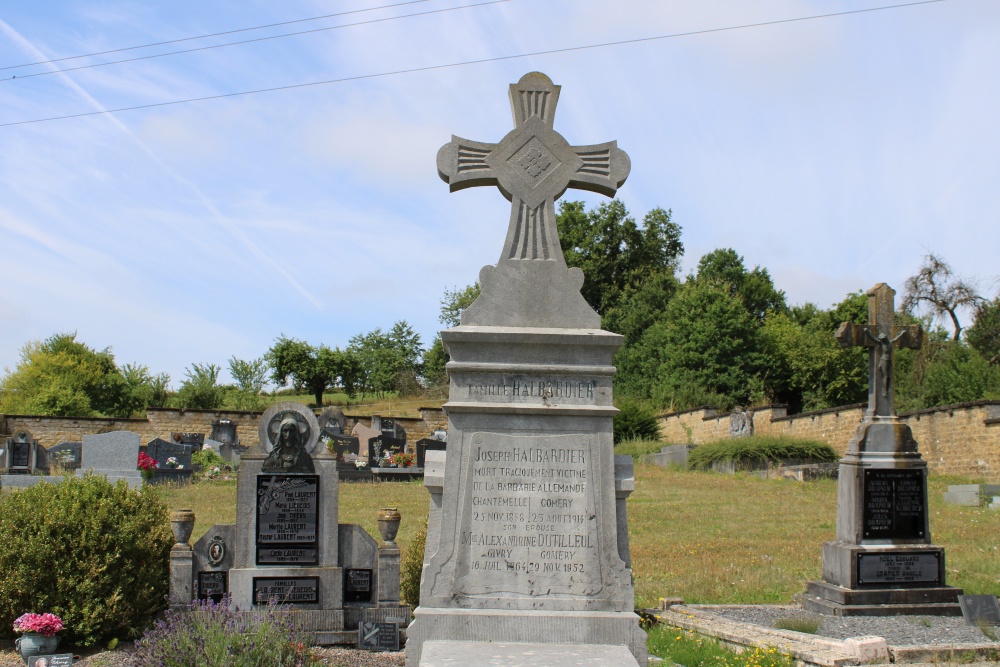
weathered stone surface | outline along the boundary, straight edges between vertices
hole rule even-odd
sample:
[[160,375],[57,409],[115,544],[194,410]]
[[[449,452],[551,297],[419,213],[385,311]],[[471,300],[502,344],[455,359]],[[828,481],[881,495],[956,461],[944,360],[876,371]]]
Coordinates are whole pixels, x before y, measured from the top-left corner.
[[527,644],[495,643],[488,644],[469,642],[435,641],[427,643],[420,663],[420,667],[465,667],[471,665],[516,665],[520,667],[627,667],[638,664],[633,656],[624,646],[552,644],[547,645]]
[[108,433],[93,435],[83,435],[81,468],[76,471],[77,476],[82,476],[89,471],[107,477],[110,482],[115,482],[121,479],[125,480],[133,487],[140,487],[144,481],[136,466],[141,445],[140,435],[129,431],[115,431]]

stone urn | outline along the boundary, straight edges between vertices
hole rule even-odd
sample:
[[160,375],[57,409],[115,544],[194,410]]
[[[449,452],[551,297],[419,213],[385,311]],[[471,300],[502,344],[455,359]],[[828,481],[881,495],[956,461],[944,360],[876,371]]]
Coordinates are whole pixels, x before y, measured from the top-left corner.
[[54,635],[48,636],[35,632],[26,632],[20,637],[15,640],[15,650],[19,652],[24,662],[27,664],[30,657],[40,655],[48,655],[54,653],[58,646],[61,637]]
[[195,513],[189,509],[182,509],[178,510],[173,510],[170,515],[171,526],[176,543],[186,545],[192,533],[195,521]]
[[401,519],[401,515],[396,507],[384,508],[380,509],[377,515],[378,525],[380,533],[384,541],[389,544],[393,544],[396,536],[398,532]]

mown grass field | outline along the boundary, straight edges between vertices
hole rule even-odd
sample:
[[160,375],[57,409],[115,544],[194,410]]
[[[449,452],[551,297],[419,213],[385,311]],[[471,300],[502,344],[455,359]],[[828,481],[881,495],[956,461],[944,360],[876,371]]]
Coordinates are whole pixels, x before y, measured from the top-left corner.
[[[638,463],[636,467],[636,490],[628,501],[630,541],[638,607],[655,606],[661,596],[678,596],[690,603],[788,603],[804,589],[804,583],[821,575],[821,543],[834,539],[837,484],[833,481],[802,483],[784,480],[762,480],[751,476],[681,471]],[[963,479],[931,477],[929,483],[931,532],[934,542],[946,548],[948,584],[964,588],[966,593],[1000,595],[1000,556],[997,537],[1000,533],[1000,511],[944,505],[941,497],[948,484],[963,483]],[[375,514],[380,507],[397,506],[403,517],[398,542],[405,551],[419,527],[427,521],[428,495],[420,482],[400,483],[341,483],[340,488],[340,522],[362,524],[374,536],[378,536]],[[235,481],[227,481],[164,489],[164,496],[171,508],[192,508],[198,516],[193,541],[215,523],[233,523],[235,516]]]

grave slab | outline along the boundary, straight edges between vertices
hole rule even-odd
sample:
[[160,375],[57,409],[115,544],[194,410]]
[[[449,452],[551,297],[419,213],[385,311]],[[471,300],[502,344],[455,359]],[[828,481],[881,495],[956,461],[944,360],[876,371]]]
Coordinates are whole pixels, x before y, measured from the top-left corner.
[[638,664],[630,652],[623,646],[581,645],[563,644],[535,645],[504,643],[482,643],[451,641],[434,641],[426,643],[419,667],[470,667],[477,666],[500,667],[627,667]]

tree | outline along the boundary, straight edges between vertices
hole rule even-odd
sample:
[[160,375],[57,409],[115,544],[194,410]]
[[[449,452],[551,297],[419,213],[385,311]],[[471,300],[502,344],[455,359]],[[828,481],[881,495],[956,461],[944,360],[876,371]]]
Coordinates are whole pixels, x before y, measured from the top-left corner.
[[419,334],[415,333],[406,320],[395,323],[390,332],[383,332],[379,327],[365,334],[359,334],[351,338],[348,347],[357,359],[360,371],[358,377],[359,387],[363,395],[370,392],[381,395],[398,388],[398,381],[401,374],[419,374],[420,370],[419,360],[422,352]]
[[916,275],[907,279],[905,283],[905,294],[902,304],[902,311],[913,314],[923,304],[927,304],[932,318],[947,314],[953,326],[953,341],[959,341],[962,329],[957,313],[958,309],[974,307],[982,301],[982,297],[978,294],[974,284],[955,277],[950,266],[942,259],[932,253],[925,256],[924,261]]
[[422,360],[422,375],[425,381],[430,385],[438,385],[443,384],[447,377],[446,367],[449,357],[444,349],[443,342],[439,334],[425,353]]
[[1000,363],[1000,294],[991,301],[982,301],[977,304],[974,322],[966,331],[966,341],[993,365]]
[[751,270],[746,269],[743,258],[734,250],[729,248],[715,250],[703,256],[698,263],[697,278],[703,281],[713,281],[726,284],[730,293],[740,298],[748,311],[758,323],[762,323],[769,312],[787,309],[784,292],[776,289],[766,269],[756,266]]
[[684,250],[680,241],[681,227],[671,221],[671,212],[658,208],[646,213],[641,229],[620,200],[612,200],[586,212],[584,203],[579,201],[561,201],[557,221],[561,245],[567,265],[582,268],[586,279],[581,292],[589,304],[603,316],[619,303],[626,290],[637,288],[651,277],[660,274],[674,275]]
[[348,395],[353,395],[356,372],[356,362],[354,358],[338,349],[332,349],[324,345],[314,347],[305,342],[286,337],[283,333],[267,352],[266,357],[272,370],[271,378],[276,385],[283,386],[289,382],[298,390],[307,390],[314,395],[316,407],[323,405],[323,394],[327,388],[334,387],[339,379]]
[[178,392],[178,397],[181,407],[187,409],[218,409],[224,404],[224,393],[223,388],[218,386],[217,382],[221,367],[213,363],[206,364],[192,363],[191,367],[185,369],[185,377]]
[[0,411],[10,413],[68,416],[85,416],[104,415],[124,418],[131,414],[134,403],[129,384],[116,365],[110,348],[98,351],[76,340],[76,333],[58,333],[42,342],[35,341],[27,343],[22,349],[18,366],[0,382]]
[[460,325],[461,312],[477,299],[481,291],[478,283],[473,283],[460,291],[456,289],[452,290],[446,289],[440,302],[441,306],[439,320],[443,324],[449,327],[455,327]]
[[245,361],[232,356],[228,362],[230,373],[236,383],[238,391],[235,401],[237,409],[253,411],[259,410],[263,404],[260,395],[267,380],[269,365],[266,357]]

